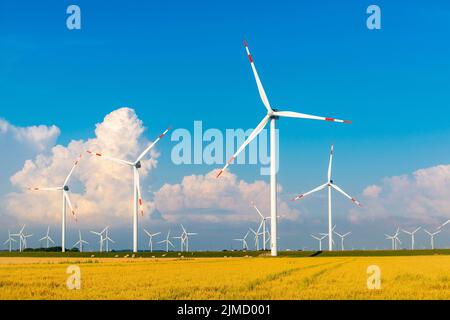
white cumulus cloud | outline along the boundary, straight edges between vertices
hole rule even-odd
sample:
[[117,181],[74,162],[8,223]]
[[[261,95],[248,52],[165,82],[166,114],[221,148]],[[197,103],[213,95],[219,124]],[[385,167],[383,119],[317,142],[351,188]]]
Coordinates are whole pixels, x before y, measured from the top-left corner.
[[[258,219],[257,213],[251,205],[252,200],[257,205],[264,215],[270,216],[270,202],[269,198],[270,186],[265,182],[260,180],[250,183],[238,179],[237,176],[229,172],[225,172],[220,178],[216,178],[217,171],[212,171],[205,175],[195,175],[185,176],[179,184],[165,184],[155,194],[155,201],[157,208],[163,215],[165,219],[171,222],[182,221],[189,221],[223,223],[229,223],[250,221],[254,221]],[[283,219],[294,220],[298,219],[300,214],[298,210],[290,208],[286,202],[279,200],[278,207],[279,214]],[[281,185],[278,190],[281,191]]]
[[372,185],[367,187],[363,193],[365,197],[365,207],[359,212],[353,209],[351,217],[353,221],[359,221],[368,219],[387,218],[398,218],[405,219],[412,223],[437,224],[442,223],[443,219],[450,218],[450,165],[440,165],[432,167],[418,170],[409,175],[402,175],[385,178],[380,185]]
[[[85,151],[90,150],[121,159],[133,161],[150,142],[144,136],[145,128],[132,109],[122,108],[112,112],[105,117],[102,123],[96,125],[95,137],[87,140],[72,141],[66,146],[59,145],[55,146],[48,152],[37,155],[34,159],[26,161],[21,170],[15,173],[11,178],[11,182],[17,189],[22,191],[8,194],[6,198],[6,211],[21,223],[56,224],[60,222],[61,216],[61,196],[58,192],[34,191],[24,191],[29,187],[61,187],[75,160],[79,155],[83,156],[80,164],[75,171],[70,183],[71,191],[70,195],[73,204],[76,208],[78,219],[78,225],[68,216],[68,222],[72,227],[115,225],[131,222],[132,202],[132,172],[131,168],[96,157],[88,155]],[[156,167],[158,154],[155,150],[142,162],[141,177],[144,181],[151,170]],[[147,214],[152,210],[153,204],[149,201],[145,201]]]

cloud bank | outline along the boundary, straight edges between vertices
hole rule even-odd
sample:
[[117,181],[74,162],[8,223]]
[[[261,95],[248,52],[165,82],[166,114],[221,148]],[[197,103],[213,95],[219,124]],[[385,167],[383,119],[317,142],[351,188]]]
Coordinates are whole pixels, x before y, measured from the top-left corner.
[[[145,129],[133,110],[128,108],[122,108],[112,112],[105,117],[102,123],[96,124],[95,137],[87,140],[71,141],[67,146],[57,145],[51,148],[48,153],[40,153],[34,159],[26,161],[21,170],[15,173],[9,181],[19,190],[25,190],[29,187],[58,187],[62,185],[76,158],[83,154],[82,159],[71,180],[71,200],[76,209],[79,222],[76,226],[102,226],[106,223],[113,225],[130,223],[132,208],[132,172],[130,168],[95,157],[89,156],[86,151],[91,150],[122,159],[134,160],[150,142],[144,136]],[[62,203],[60,194],[56,192],[39,192],[22,191],[8,194],[6,198],[6,208],[8,213],[13,216],[21,223],[29,223],[44,224],[52,222],[59,223]],[[153,151],[142,164],[141,177],[143,181],[157,165],[158,153]],[[146,201],[146,212],[152,211],[153,206],[152,202]],[[68,223],[75,227],[74,221],[68,215]],[[33,137],[40,137],[35,132]],[[148,200],[148,195],[144,195]]]
[[409,175],[402,175],[385,178],[380,185],[371,185],[365,188],[363,192],[365,207],[361,210],[352,210],[350,218],[354,222],[359,222],[368,220],[396,218],[407,220],[411,223],[430,224],[441,224],[443,219],[450,218],[450,165],[441,165],[418,170]]
[[[270,216],[270,186],[265,182],[260,180],[250,183],[238,179],[236,175],[226,172],[217,180],[217,169],[204,175],[194,175],[186,176],[177,184],[165,184],[155,194],[155,202],[159,211],[163,213],[165,219],[172,222],[181,221],[188,221],[222,223],[241,223],[259,221],[257,213],[251,205],[253,201],[266,216]],[[290,208],[286,202],[279,200],[278,207],[279,214],[283,219],[294,220],[298,219],[301,213],[297,210]],[[281,185],[278,191],[282,191]]]

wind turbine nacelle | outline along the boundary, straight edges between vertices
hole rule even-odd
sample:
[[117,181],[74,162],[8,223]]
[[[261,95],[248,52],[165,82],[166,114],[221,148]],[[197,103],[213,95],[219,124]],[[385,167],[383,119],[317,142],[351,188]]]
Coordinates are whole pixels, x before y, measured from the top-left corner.
[[[279,116],[271,115],[271,118],[277,120],[279,119]],[[272,109],[274,113],[275,112],[278,112],[280,110],[276,109]]]
[[137,168],[135,169],[140,169],[142,166],[141,162],[139,162],[141,161],[137,162],[135,166]]
[[64,186],[63,190],[64,188],[64,191],[68,192],[69,191],[69,187],[68,186]]

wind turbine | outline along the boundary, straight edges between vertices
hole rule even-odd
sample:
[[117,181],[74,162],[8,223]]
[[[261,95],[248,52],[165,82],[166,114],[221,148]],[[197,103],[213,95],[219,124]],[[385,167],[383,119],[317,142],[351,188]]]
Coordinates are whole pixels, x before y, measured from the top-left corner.
[[186,252],[189,252],[189,236],[199,235],[197,234],[199,233],[191,233],[187,232],[187,231],[181,223],[181,226],[183,230],[184,236],[184,240]]
[[183,232],[181,236],[173,237],[171,238],[175,239],[179,239],[180,241],[180,252],[183,252],[185,240],[184,234]]
[[332,177],[332,166],[334,147],[332,144],[331,149],[328,170],[327,179],[326,183],[308,192],[300,195],[292,200],[295,201],[303,198],[309,195],[322,190],[328,187],[328,224],[329,244],[329,251],[333,251],[332,226],[332,204],[331,199],[332,189],[334,189],[352,201],[355,205],[361,206],[361,204],[354,198],[349,195],[338,186],[334,184]]
[[38,191],[56,191],[62,193],[62,205],[61,228],[61,239],[62,252],[65,252],[65,242],[66,220],[66,210],[68,205],[76,222],[77,220],[76,215],[70,200],[69,193],[70,189],[68,185],[70,179],[75,169],[78,165],[82,157],[81,155],[75,162],[72,168],[61,187],[43,188],[30,188],[27,190]]
[[[330,240],[330,233],[320,233],[318,234],[329,238]],[[334,233],[336,226],[335,224],[331,230],[331,235]],[[335,243],[333,237],[332,239],[332,235],[331,238],[331,240],[333,247]]]
[[248,250],[248,245],[246,240],[249,234],[249,231],[247,231],[246,235],[241,239],[233,239],[234,241],[238,241],[242,242],[243,246],[243,250]]
[[150,251],[153,252],[153,237],[154,237],[161,234],[160,232],[153,234],[152,234],[145,229],[143,229],[146,234],[148,235],[149,239],[149,243]]
[[158,244],[165,243],[166,243],[166,252],[169,252],[169,245],[173,247],[174,248],[175,248],[171,241],[169,240],[171,231],[169,229],[166,239],[159,242],[158,243]]
[[267,240],[270,240],[270,238],[266,239],[266,235],[269,234],[270,236],[270,234],[267,230],[266,221],[270,219],[270,217],[264,217],[260,211],[252,201],[252,204],[255,209],[261,218],[261,222],[260,229],[262,226],[263,244],[263,248],[264,252],[266,250],[266,246]]
[[318,237],[312,234],[311,233],[311,237],[319,241],[319,251],[322,251],[322,240],[326,238],[328,236],[326,235],[322,235],[322,237]]
[[415,238],[415,233],[421,229],[421,227],[419,227],[414,230],[415,231],[410,232],[403,229],[402,231],[407,234],[411,235],[411,250],[414,250]]
[[392,250],[397,250],[397,242],[401,244],[401,242],[399,238],[398,237],[400,230],[400,228],[397,228],[396,233],[393,235],[392,236],[385,234],[386,238],[387,239],[392,241]]
[[87,153],[100,157],[132,168],[134,177],[133,182],[133,190],[134,194],[133,199],[133,252],[136,253],[138,252],[138,208],[142,209],[141,210],[142,217],[144,213],[143,208],[143,203],[140,185],[140,181],[139,170],[142,166],[141,162],[143,159],[151,150],[156,144],[156,143],[164,137],[171,128],[168,128],[146,149],[141,153],[137,159],[133,162],[126,161],[103,155],[102,153],[87,151]]
[[259,235],[262,235],[261,231],[260,233],[261,226],[262,225],[260,225],[257,231],[256,231],[251,228],[248,229],[254,234],[255,238],[255,245],[256,251],[259,251]]
[[344,234],[339,234],[338,232],[334,231],[335,234],[341,238],[341,251],[342,251],[346,250],[344,248],[344,241],[345,237],[351,234],[351,232],[348,232]]
[[258,74],[247,44],[245,40],[244,43],[245,47],[251,65],[258,89],[260,97],[267,111],[266,115],[253,131],[247,139],[219,172],[217,176],[218,178],[246,147],[250,142],[254,140],[270,121],[270,171],[271,175],[270,182],[271,186],[270,191],[271,213],[271,256],[277,256],[278,247],[277,242],[278,237],[277,232],[277,173],[276,134],[276,121],[281,117],[307,119],[329,121],[333,122],[352,123],[349,121],[336,119],[328,117],[322,117],[300,113],[289,111],[280,111],[272,108],[267,97],[261,81]]
[[114,240],[110,238],[108,233],[109,231],[109,227],[106,227],[105,235],[104,240],[106,243],[106,252],[109,252],[109,242],[113,243],[114,245],[115,241]]
[[434,236],[440,233],[443,230],[438,229],[433,233],[429,232],[428,230],[424,229],[425,232],[430,236],[431,244],[431,249],[434,250]]
[[28,245],[27,247],[27,239],[33,236],[33,234],[29,234],[29,235],[23,233],[22,236],[23,248],[24,250],[27,249]]
[[19,232],[15,234],[9,235],[12,237],[18,237],[19,239],[19,252],[22,252],[23,242],[23,232],[26,226],[24,224],[23,226]]
[[4,243],[3,245],[5,245],[9,244],[9,252],[12,252],[12,242],[18,242],[13,238],[13,234],[12,236],[9,229],[8,231],[8,238]]
[[81,235],[81,231],[79,229],[79,240],[72,246],[74,247],[79,246],[79,250],[82,254],[83,250],[83,244],[89,244],[88,242],[83,240]]
[[53,243],[51,244],[55,244],[55,243],[51,237],[49,235],[50,231],[50,227],[48,226],[47,232],[45,236],[40,239],[39,238],[39,242],[46,240],[46,247],[48,250],[49,246],[49,242]]
[[104,239],[103,235],[106,231],[108,227],[107,227],[100,232],[90,231],[91,233],[99,236],[100,238],[100,242],[99,240],[100,246],[100,253],[103,252],[103,243],[105,239]]

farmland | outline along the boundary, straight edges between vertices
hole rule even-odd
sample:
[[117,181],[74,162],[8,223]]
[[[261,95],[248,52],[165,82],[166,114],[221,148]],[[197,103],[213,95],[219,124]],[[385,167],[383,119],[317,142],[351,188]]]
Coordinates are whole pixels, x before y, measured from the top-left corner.
[[[191,258],[174,258],[168,257],[142,258],[120,257],[116,258],[52,257],[0,257],[0,299],[450,299],[450,255],[412,256],[383,256],[297,257],[269,258],[247,256],[249,257]],[[68,290],[66,284],[68,276],[66,270],[69,265],[78,265],[81,271],[81,290]],[[367,289],[367,269],[368,265],[378,265],[381,271],[381,290],[371,290]]]

